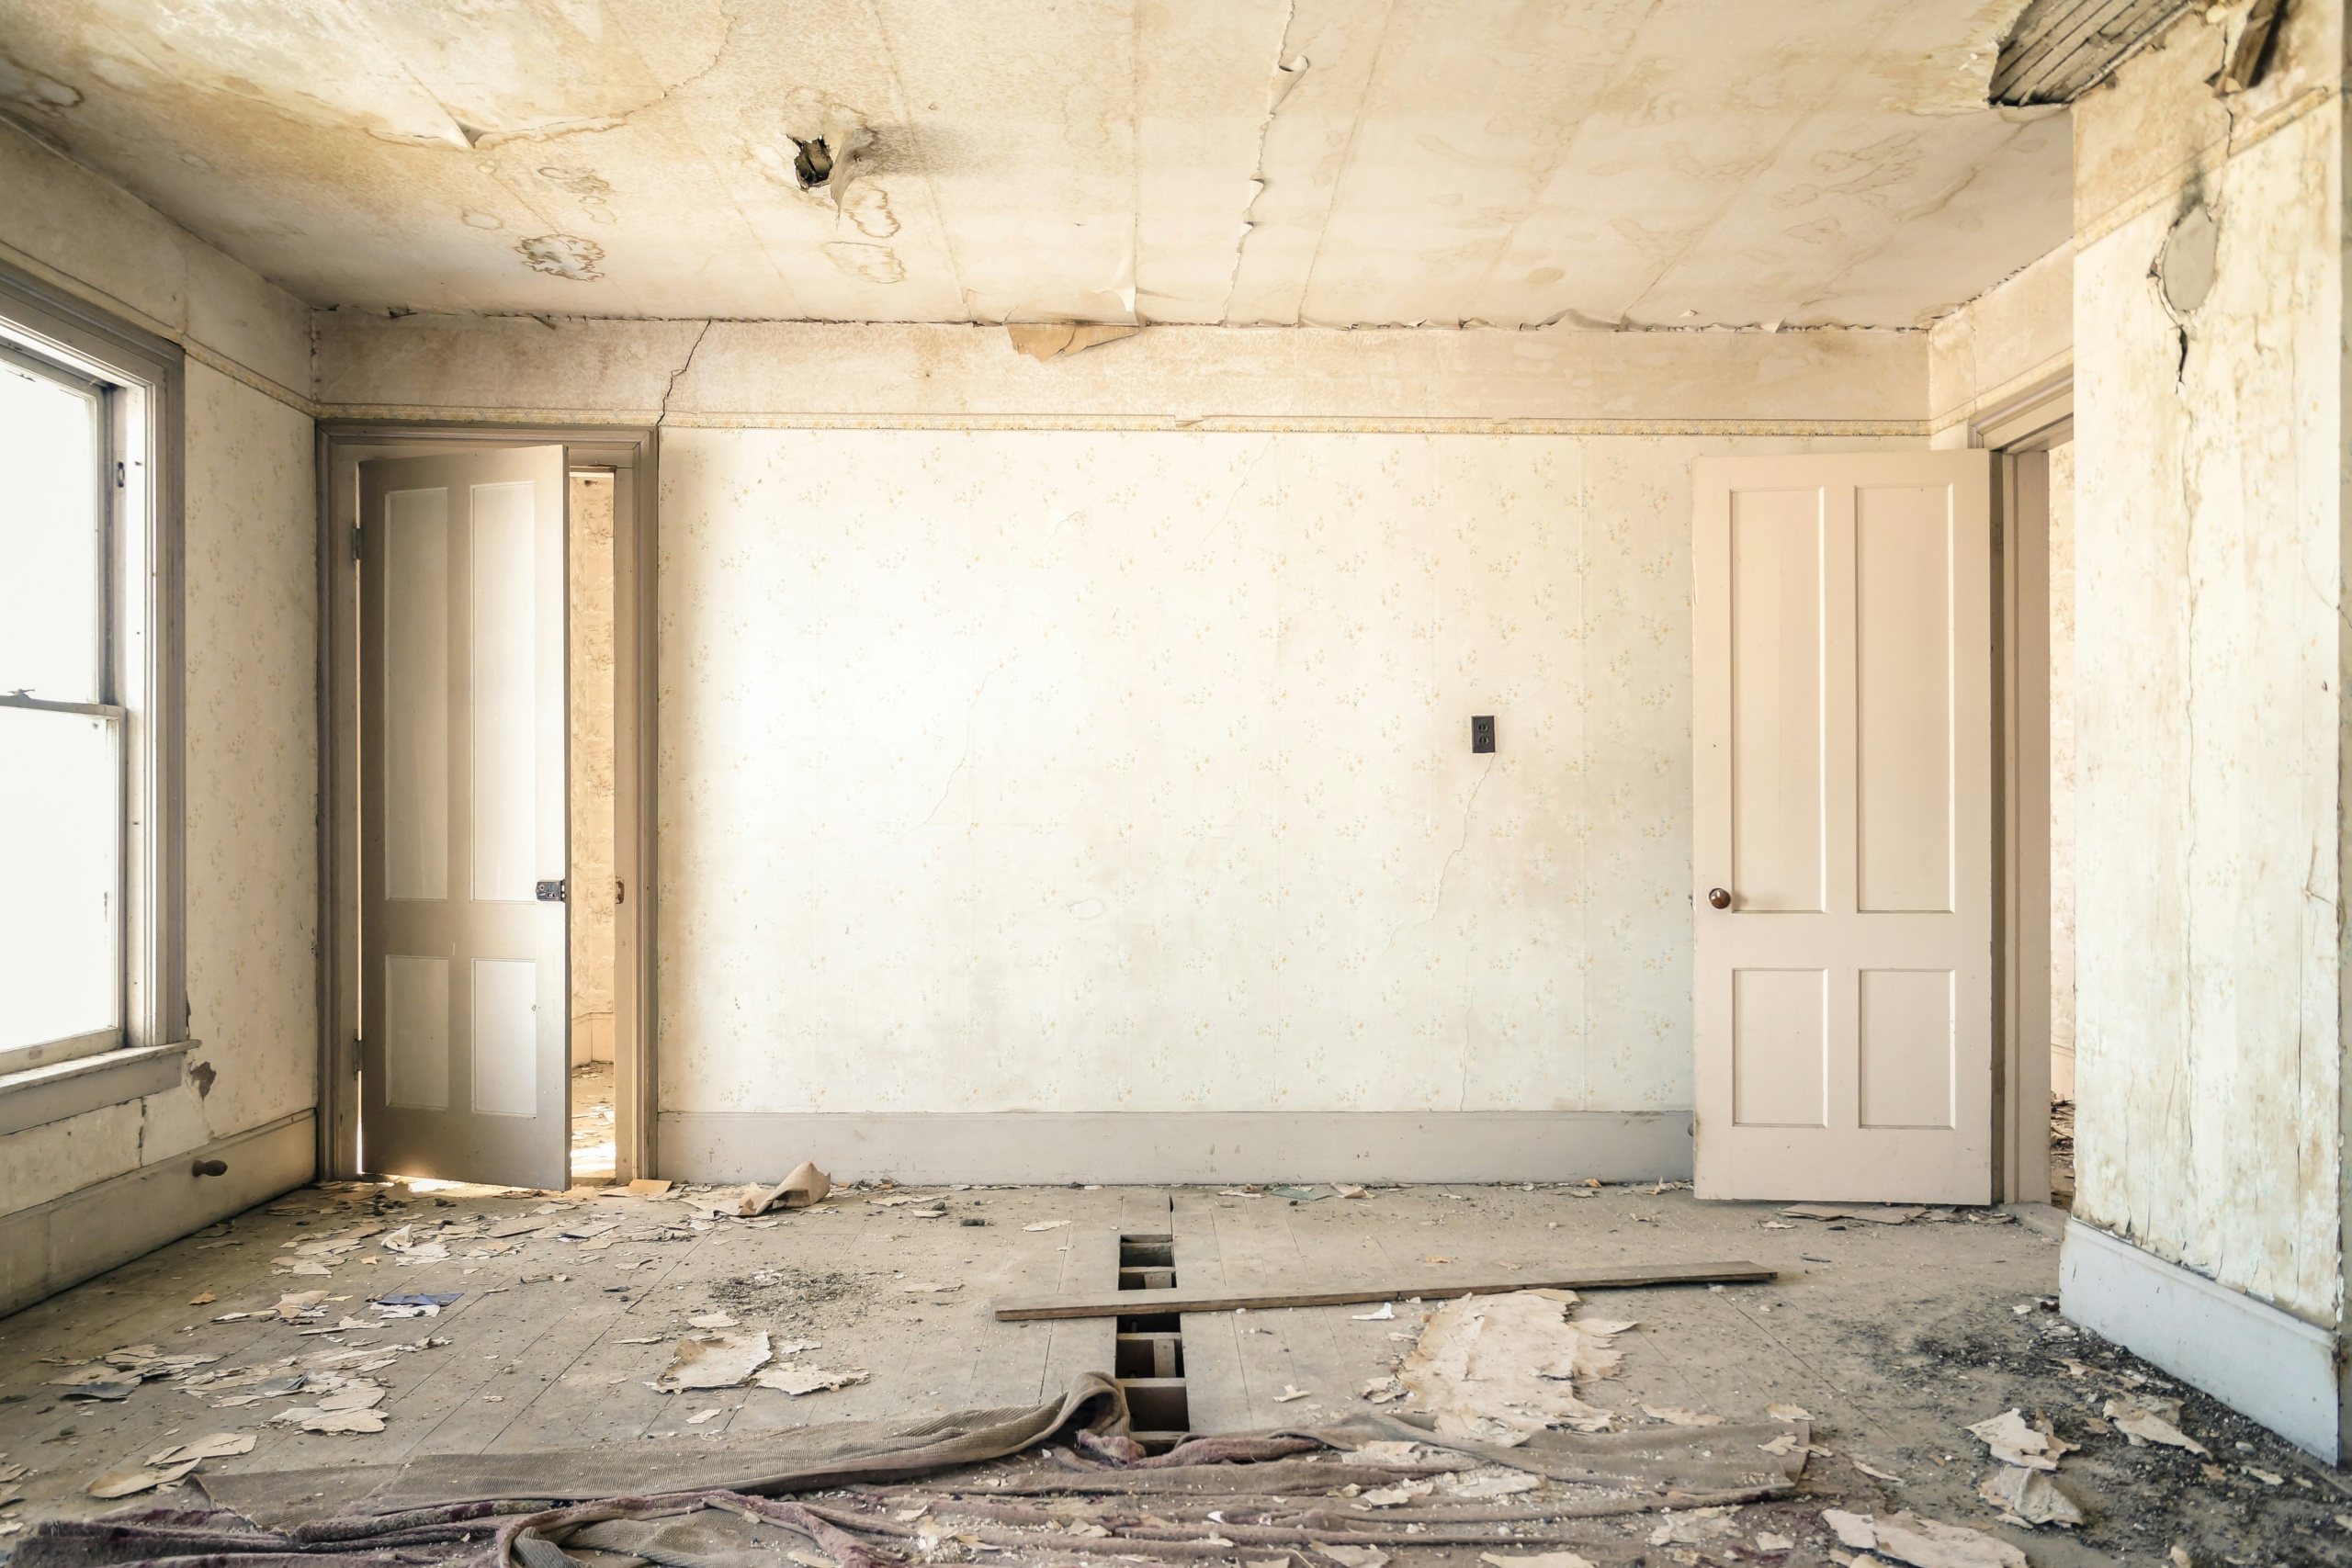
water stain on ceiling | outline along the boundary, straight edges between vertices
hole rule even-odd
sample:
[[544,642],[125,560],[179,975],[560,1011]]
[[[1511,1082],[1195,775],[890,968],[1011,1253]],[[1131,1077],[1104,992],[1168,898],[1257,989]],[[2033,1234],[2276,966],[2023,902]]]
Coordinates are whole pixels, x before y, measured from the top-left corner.
[[1471,6],[1424,0],[85,0],[0,15],[0,112],[314,304],[383,309],[845,321],[1204,322],[1246,325],[1917,325],[2063,243],[2070,231],[2070,131],[2063,110],[1987,107],[1993,63],[2025,0],[1531,0]]

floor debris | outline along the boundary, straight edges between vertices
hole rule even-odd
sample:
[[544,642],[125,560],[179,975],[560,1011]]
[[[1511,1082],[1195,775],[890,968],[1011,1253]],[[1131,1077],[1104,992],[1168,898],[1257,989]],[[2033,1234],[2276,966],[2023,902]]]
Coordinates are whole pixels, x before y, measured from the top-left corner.
[[[1174,1268],[1189,1288],[1255,1277],[1287,1283],[1290,1257],[1372,1275],[1373,1290],[1345,1308],[1219,1319],[1183,1337],[1194,1414],[1225,1432],[1359,1429],[1355,1447],[1257,1461],[1105,1460],[1067,1433],[980,1469],[822,1488],[799,1499],[850,1521],[832,1547],[763,1521],[770,1568],[851,1568],[858,1550],[932,1562],[1008,1561],[1052,1568],[1196,1568],[1196,1558],[1274,1568],[1331,1568],[1314,1540],[1426,1568],[1433,1535],[1453,1532],[1451,1561],[1688,1568],[1763,1559],[1826,1567],[1822,1506],[1984,1527],[1945,1550],[1979,1563],[1984,1541],[2073,1539],[2092,1556],[2136,1560],[2177,1540],[2199,1567],[2301,1561],[2301,1538],[2344,1539],[2335,1497],[2263,1434],[2047,1309],[2056,1251],[2034,1236],[1932,1210],[1907,1226],[1794,1219],[1795,1233],[1758,1231],[1757,1209],[1708,1210],[1634,1188],[1373,1188],[1374,1202],[1240,1202],[1207,1193],[837,1188],[815,1214],[740,1216],[740,1187],[436,1196],[368,1184],[350,1200],[316,1189],[80,1289],[0,1352],[17,1404],[0,1404],[0,1448],[54,1460],[19,1487],[0,1462],[0,1549],[35,1547],[15,1568],[43,1568],[42,1519],[109,1508],[203,1510],[198,1488],[320,1466],[311,1488],[466,1471],[540,1478],[548,1443],[608,1443],[565,1456],[607,1481],[583,1506],[655,1479],[741,1483],[827,1410],[855,1421],[954,1420],[953,1405],[1034,1398],[1007,1368],[1068,1355],[1111,1322],[1069,1330],[983,1321],[970,1296],[1111,1283],[1107,1236],[1174,1231]],[[1587,1298],[1576,1311],[1645,1320],[1612,1379],[1566,1379],[1573,1398],[1618,1416],[1608,1432],[1541,1425],[1510,1446],[1400,1425],[1428,1417],[1396,1376],[1445,1280],[1476,1269],[1517,1285],[1561,1258],[1606,1264],[1737,1255],[1752,1245],[1775,1268],[1817,1261],[1766,1288]],[[684,1336],[739,1335],[766,1331],[770,1356],[717,1407],[649,1390]],[[1668,1472],[1608,1486],[1568,1479],[1595,1456],[1562,1443],[1631,1443]],[[591,1544],[589,1524],[548,1540],[576,1559],[560,1564],[515,1538],[504,1568],[626,1568],[628,1553]],[[168,1459],[206,1446],[214,1422],[257,1444],[170,1482]],[[386,1224],[450,1256],[396,1277]],[[2196,1448],[2118,1430],[2102,1404],[2153,1416]],[[1838,1544],[1838,1562],[1902,1565],[1900,1523],[1865,1556]],[[718,1503],[631,1527],[659,1532],[736,1517]],[[904,1224],[931,1212],[992,1216],[995,1231]],[[430,1326],[462,1341],[438,1369],[416,1335]],[[1650,1498],[1639,1524],[1573,1511]],[[1953,1242],[1980,1275],[1946,1275],[1938,1247]],[[1718,1494],[1658,1508],[1669,1487],[1705,1483]],[[1687,1427],[1643,1413],[1644,1406],[1729,1419]],[[110,1476],[139,1490],[95,1500],[85,1488]],[[690,1453],[738,1460],[700,1472],[675,1468]],[[1694,1542],[1713,1506],[1736,1528]],[[1248,1364],[1248,1392],[1205,1398]],[[70,1399],[66,1377],[118,1397]],[[1460,1257],[1455,1270],[1411,1264],[1422,1254]],[[927,1280],[957,1280],[958,1292],[903,1292]],[[2052,1452],[2056,1470],[2008,1460]],[[330,1273],[288,1279],[298,1260]],[[724,1331],[687,1326],[723,1313]]]
[[252,1452],[257,1441],[252,1433],[216,1432],[184,1444],[177,1445],[151,1455],[147,1462],[152,1467],[168,1467],[187,1461],[233,1456]]
[[770,1337],[763,1331],[734,1334],[715,1331],[678,1341],[671,1363],[649,1386],[662,1393],[741,1386],[771,1359]]
[[863,1370],[832,1371],[798,1364],[769,1367],[757,1374],[754,1381],[758,1386],[779,1391],[796,1398],[814,1393],[837,1390],[867,1381],[870,1374]]
[[2070,1528],[2086,1524],[2088,1517],[2049,1472],[2037,1469],[2006,1466],[1979,1483],[1979,1491],[1987,1502],[2005,1512],[2010,1521],[2029,1528],[2049,1523]]
[[123,1498],[162,1486],[175,1483],[196,1470],[201,1461],[192,1459],[166,1467],[151,1467],[107,1473],[91,1482],[85,1491],[92,1497],[107,1500]]
[[1876,1552],[1914,1568],[2027,1568],[2027,1557],[2017,1547],[1977,1529],[1900,1513],[1880,1518],[1830,1508],[1821,1515],[1846,1546]]
[[2178,1429],[2181,1401],[2147,1395],[2127,1394],[2107,1400],[2101,1413],[2135,1447],[2150,1442],[2182,1449],[2202,1457],[2211,1453],[2205,1446]]
[[1785,1207],[1779,1211],[1783,1215],[1826,1221],[1860,1221],[1883,1224],[1903,1224],[1917,1219],[1928,1211],[1920,1207],[1887,1206],[1839,1207],[1815,1203],[1801,1203]]
[[2045,1419],[2037,1425],[2028,1425],[2018,1409],[2012,1409],[2002,1415],[1971,1426],[1966,1429],[1984,1442],[1992,1456],[2008,1465],[2044,1471],[2056,1470],[2060,1457],[2080,1446],[2057,1438]]
[[822,1201],[831,1190],[831,1179],[810,1162],[805,1160],[782,1180],[772,1187],[753,1187],[745,1189],[735,1211],[741,1216],[750,1217],[763,1214],[775,1209],[796,1210],[806,1209]]
[[1432,1316],[1396,1375],[1420,1413],[1434,1417],[1437,1432],[1509,1446],[1524,1442],[1531,1432],[1556,1424],[1589,1432],[1606,1431],[1615,1422],[1612,1413],[1588,1404],[1574,1393],[1575,1380],[1610,1377],[1622,1363],[1622,1353],[1612,1348],[1612,1337],[1634,1326],[1631,1323],[1577,1319],[1568,1315],[1576,1296],[1565,1291],[1474,1297],[1448,1303]]

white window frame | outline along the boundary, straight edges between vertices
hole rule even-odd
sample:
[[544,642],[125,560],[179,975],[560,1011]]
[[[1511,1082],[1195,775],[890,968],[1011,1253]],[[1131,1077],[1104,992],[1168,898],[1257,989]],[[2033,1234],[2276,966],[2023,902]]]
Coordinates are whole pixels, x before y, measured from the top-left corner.
[[[120,852],[121,1010],[119,1026],[96,1033],[0,1051],[0,1092],[42,1089],[40,1100],[56,1100],[61,1077],[82,1077],[105,1066],[187,1048],[189,1020],[185,964],[182,712],[183,689],[181,457],[184,364],[181,349],[17,272],[0,266],[0,348],[35,367],[102,389],[107,464],[116,482],[106,486],[106,647],[99,704],[51,703],[35,698],[0,697],[7,705],[101,714],[117,719],[123,782]],[[0,1130],[19,1119],[0,1111]]]

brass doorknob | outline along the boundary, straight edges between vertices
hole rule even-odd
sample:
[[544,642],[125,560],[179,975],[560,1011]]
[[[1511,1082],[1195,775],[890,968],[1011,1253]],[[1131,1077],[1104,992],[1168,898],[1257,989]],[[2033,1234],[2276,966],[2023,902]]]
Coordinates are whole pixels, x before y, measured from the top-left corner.
[[1727,890],[1718,887],[1710,890],[1707,896],[1707,901],[1712,908],[1718,909],[1727,909],[1732,902],[1731,896]]

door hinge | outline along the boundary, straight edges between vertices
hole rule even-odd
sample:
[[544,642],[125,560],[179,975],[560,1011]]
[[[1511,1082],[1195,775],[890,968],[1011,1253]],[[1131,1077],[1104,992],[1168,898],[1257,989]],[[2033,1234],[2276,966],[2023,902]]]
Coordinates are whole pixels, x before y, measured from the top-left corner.
[[626,894],[626,882],[620,879],[615,879],[615,901],[617,906],[625,903]]
[[127,488],[127,464],[122,461],[119,461],[115,464],[116,471],[116,484],[118,489]]
[[354,560],[364,559],[364,530],[356,528],[353,531],[352,547]]
[[566,901],[567,894],[565,879],[538,881],[536,886],[536,897],[537,901],[553,902]]

